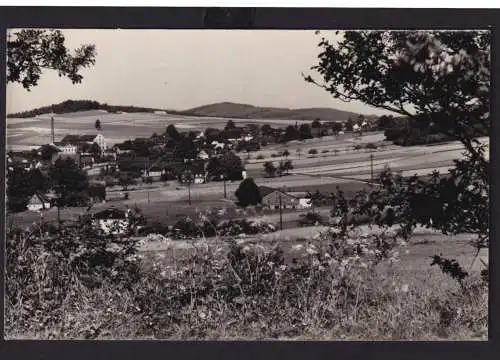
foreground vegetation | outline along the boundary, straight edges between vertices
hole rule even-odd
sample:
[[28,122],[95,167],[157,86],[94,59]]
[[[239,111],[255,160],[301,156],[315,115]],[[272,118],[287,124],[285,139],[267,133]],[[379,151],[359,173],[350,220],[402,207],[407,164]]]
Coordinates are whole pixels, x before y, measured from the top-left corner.
[[314,241],[294,247],[292,256],[285,256],[279,246],[242,245],[235,242],[199,246],[181,258],[174,258],[159,254],[150,258],[137,253],[137,243],[130,238],[114,239],[112,247],[105,244],[112,239],[92,232],[89,226],[82,223],[80,228],[64,230],[61,234],[42,238],[36,233],[9,232],[7,247],[6,332],[7,338],[70,339],[128,338],[133,339],[413,339],[485,339],[487,332],[487,281],[475,274],[460,282],[440,275],[406,276],[391,269],[391,265],[405,248],[404,240],[392,233],[348,234],[330,230]]

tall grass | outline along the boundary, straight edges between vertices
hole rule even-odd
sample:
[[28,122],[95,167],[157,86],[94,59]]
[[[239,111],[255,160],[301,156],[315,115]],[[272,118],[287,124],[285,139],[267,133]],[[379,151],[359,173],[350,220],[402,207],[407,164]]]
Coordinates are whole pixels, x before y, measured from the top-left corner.
[[[84,267],[74,268],[73,255],[55,257],[55,253],[33,233],[12,235],[7,247],[7,285],[5,334],[7,338],[63,339],[316,339],[382,340],[485,339],[487,330],[487,284],[480,278],[469,277],[461,286],[450,278],[444,287],[441,278],[409,281],[395,273],[377,270],[395,259],[398,245],[388,249],[385,257],[381,257],[377,242],[367,238],[340,237],[331,232],[325,234],[316,242],[297,247],[293,258],[288,262],[278,246],[241,245],[231,242],[225,246],[208,245],[196,248],[182,259],[174,259],[160,255],[147,259],[135,253],[116,257],[108,272],[101,268],[102,276],[96,281],[89,280],[89,272],[83,273]],[[130,262],[127,268],[122,265],[125,258]]]

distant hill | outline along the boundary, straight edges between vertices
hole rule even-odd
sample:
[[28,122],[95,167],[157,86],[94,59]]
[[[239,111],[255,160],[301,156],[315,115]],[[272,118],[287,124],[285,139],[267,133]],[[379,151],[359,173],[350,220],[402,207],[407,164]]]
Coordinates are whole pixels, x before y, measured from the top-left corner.
[[[62,114],[96,110],[104,110],[110,113],[123,112],[129,113],[138,112],[147,112],[162,111],[162,109],[151,108],[130,106],[122,106],[103,104],[96,101],[86,100],[68,100],[61,103],[38,108],[31,110],[7,115],[8,118],[29,118],[53,112],[57,114]],[[167,111],[172,114],[177,114],[180,112],[172,111]]]
[[[331,108],[313,108],[293,109],[270,107],[261,107],[250,105],[227,102],[206,105],[183,111],[167,110],[155,108],[150,108],[130,106],[121,106],[102,104],[96,101],[86,100],[68,100],[61,103],[38,108],[31,110],[18,113],[8,114],[7,118],[29,118],[53,112],[57,114],[61,114],[95,110],[104,110],[111,113],[122,112],[130,113],[137,112],[144,112],[165,111],[170,114],[207,117],[233,118],[252,119],[276,119],[299,120],[312,120],[319,119],[323,121],[345,121],[350,117],[355,120],[360,114]],[[364,115],[368,120],[378,117]]]
[[[318,119],[326,121],[345,121],[350,117],[354,119],[361,114],[329,108],[313,108],[293,109],[269,107],[261,107],[244,104],[233,103],[229,102],[223,102],[198,107],[183,111],[184,115],[218,117],[228,118],[261,119],[284,119],[307,120],[313,120]],[[369,118],[372,116],[365,116]]]

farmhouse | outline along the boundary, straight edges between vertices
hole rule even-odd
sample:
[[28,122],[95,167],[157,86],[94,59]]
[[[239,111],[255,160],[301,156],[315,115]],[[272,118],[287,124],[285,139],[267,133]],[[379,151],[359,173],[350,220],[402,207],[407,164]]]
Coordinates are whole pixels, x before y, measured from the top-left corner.
[[148,177],[153,179],[151,180],[159,180],[164,173],[165,175],[165,170],[161,167],[158,165],[152,165],[150,168],[142,172],[143,174],[143,178],[147,178]]
[[73,150],[75,146],[79,152],[87,145],[97,144],[102,150],[106,150],[107,148],[106,142],[104,136],[100,133],[96,135],[66,135],[58,144],[59,147],[63,146],[62,150],[64,151],[64,147],[65,148]]
[[94,226],[98,227],[100,229],[106,234],[111,234],[116,235],[123,234],[126,232],[129,225],[129,212],[117,209],[112,206],[107,209],[97,213],[93,214],[92,218]]
[[28,210],[33,211],[39,211],[48,209],[51,207],[51,203],[48,197],[44,195],[37,193],[35,193],[31,198],[28,203],[27,206]]
[[129,154],[133,153],[132,144],[130,143],[122,143],[118,144],[115,144],[112,149],[115,153],[119,155],[124,154]]
[[202,150],[198,153],[197,158],[202,160],[206,160],[210,158],[209,154],[204,150]]
[[305,193],[299,193],[297,192],[293,193],[285,191],[264,186],[260,186],[259,188],[262,199],[262,205],[268,208],[273,209],[279,209],[281,203],[281,207],[287,209],[302,209],[311,207],[311,203],[306,197]]
[[194,184],[200,184],[205,183],[207,178],[206,165],[205,161],[198,161],[185,164],[184,169],[180,177],[180,181],[183,183],[187,183],[190,179]]

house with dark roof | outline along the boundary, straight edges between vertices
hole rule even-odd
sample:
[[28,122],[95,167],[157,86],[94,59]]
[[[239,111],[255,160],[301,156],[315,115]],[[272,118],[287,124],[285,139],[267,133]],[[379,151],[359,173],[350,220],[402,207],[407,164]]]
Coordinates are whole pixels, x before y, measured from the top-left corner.
[[311,204],[310,200],[306,197],[306,193],[302,192],[286,192],[286,191],[265,186],[260,186],[259,189],[262,199],[262,205],[268,208],[273,209],[279,209],[281,203],[281,208],[296,209],[301,209],[310,208]]
[[189,162],[184,164],[182,171],[180,175],[180,179],[181,183],[186,183],[190,181],[195,184],[201,184],[207,182],[207,170],[206,172],[207,162],[200,160],[196,161]]
[[28,210],[33,211],[38,211],[50,209],[52,204],[48,196],[39,193],[35,193],[30,199],[28,202],[27,206]]
[[129,209],[125,210],[121,210],[112,206],[104,210],[93,214],[92,217],[92,223],[106,234],[110,234],[117,235],[126,233],[130,223],[129,213],[130,213]]
[[66,135],[61,141],[56,144],[58,147],[62,147],[63,151],[65,149],[69,149],[73,150],[75,146],[79,152],[85,146],[83,145],[88,145],[97,144],[102,150],[106,150],[107,148],[106,142],[104,137],[100,132],[96,135],[87,135],[89,134],[81,135],[73,135],[75,134]]
[[147,169],[142,171],[142,175],[143,179],[147,178],[151,178],[153,180],[160,180],[163,174],[165,174],[165,169],[160,166],[156,164],[154,164],[148,168]]

